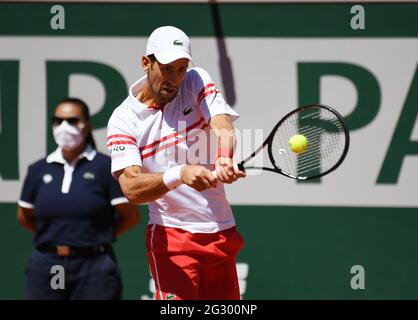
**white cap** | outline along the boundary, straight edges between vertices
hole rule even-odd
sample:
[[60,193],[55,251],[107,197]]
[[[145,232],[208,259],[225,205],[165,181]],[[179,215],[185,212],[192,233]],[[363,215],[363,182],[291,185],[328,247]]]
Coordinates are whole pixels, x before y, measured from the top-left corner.
[[153,54],[159,62],[163,64],[167,64],[181,58],[185,58],[192,61],[191,54],[191,50],[190,41],[187,35],[181,30],[175,27],[171,26],[164,26],[156,29],[152,32],[148,40],[146,50],[146,56]]

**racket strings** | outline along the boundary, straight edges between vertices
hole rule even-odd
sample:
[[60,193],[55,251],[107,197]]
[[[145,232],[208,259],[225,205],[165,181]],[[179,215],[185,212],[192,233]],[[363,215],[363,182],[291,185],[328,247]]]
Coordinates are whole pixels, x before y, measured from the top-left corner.
[[[328,159],[332,156],[331,152],[334,153],[333,147],[340,148],[342,154],[344,145],[340,143],[340,142],[336,134],[331,134],[322,138],[328,139],[330,147],[326,145],[327,141],[323,141],[320,143],[315,144],[310,148],[310,152],[299,156],[298,161],[299,169],[311,161],[314,156],[315,158],[318,154],[325,154],[324,159]],[[315,132],[304,133],[305,136],[307,136],[309,142],[309,137],[316,137],[323,132],[320,130],[313,131]],[[339,122],[340,130],[343,130],[343,128]],[[302,128],[300,132],[305,132]]]
[[[279,126],[271,143],[271,152],[273,165],[281,170],[290,176],[304,178],[319,175],[332,169],[340,161],[345,149],[345,130],[340,120],[334,113],[327,109],[321,108],[306,108],[292,114]],[[289,147],[289,139],[296,134],[300,134],[305,136],[308,141],[308,146],[304,153],[297,154],[291,151]]]

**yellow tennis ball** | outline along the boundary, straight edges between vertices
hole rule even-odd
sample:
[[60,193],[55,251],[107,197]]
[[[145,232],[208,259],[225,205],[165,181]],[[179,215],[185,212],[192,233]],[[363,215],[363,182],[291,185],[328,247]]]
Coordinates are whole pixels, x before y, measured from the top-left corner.
[[294,135],[289,139],[289,147],[294,153],[299,154],[305,152],[308,146],[308,142],[307,138],[304,135],[298,134]]

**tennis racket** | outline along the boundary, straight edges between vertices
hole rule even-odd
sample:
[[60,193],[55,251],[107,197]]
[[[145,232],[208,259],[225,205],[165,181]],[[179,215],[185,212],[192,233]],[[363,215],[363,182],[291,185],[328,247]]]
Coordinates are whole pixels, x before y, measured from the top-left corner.
[[[261,146],[245,159],[235,165],[239,170],[244,171],[252,169],[264,170],[278,173],[290,178],[301,180],[307,180],[321,177],[331,172],[340,166],[347,154],[349,147],[349,132],[342,116],[335,110],[328,106],[317,104],[313,104],[297,108],[286,115],[278,122]],[[307,149],[302,153],[296,154],[289,148],[289,139],[296,134],[305,136],[307,139]],[[247,164],[266,146],[272,167],[254,166]]]

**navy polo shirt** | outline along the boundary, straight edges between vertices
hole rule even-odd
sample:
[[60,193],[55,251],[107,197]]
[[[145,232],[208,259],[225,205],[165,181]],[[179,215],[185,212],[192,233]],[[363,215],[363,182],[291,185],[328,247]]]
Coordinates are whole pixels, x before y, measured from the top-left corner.
[[129,202],[124,196],[117,181],[111,176],[111,161],[109,157],[98,152],[88,145],[86,150],[74,161],[70,164],[65,161],[59,148],[47,157],[29,166],[18,205],[25,208],[33,208],[36,221],[36,231],[34,237],[35,246],[42,244],[82,246],[94,246],[113,242],[117,215],[113,205]]

